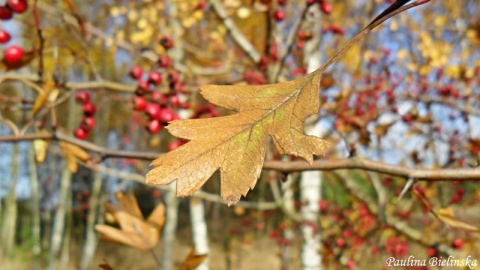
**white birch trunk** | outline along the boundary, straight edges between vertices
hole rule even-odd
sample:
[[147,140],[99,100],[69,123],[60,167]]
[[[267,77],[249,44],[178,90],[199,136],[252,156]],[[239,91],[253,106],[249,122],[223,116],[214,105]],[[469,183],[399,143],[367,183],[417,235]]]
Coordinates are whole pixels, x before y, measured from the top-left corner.
[[[321,198],[321,190],[322,180],[320,171],[306,171],[301,173],[301,178],[300,187],[302,207],[301,212],[302,217],[305,222],[302,225],[302,232],[304,240],[301,257],[302,263],[302,269],[307,270],[317,270],[321,269],[322,263],[322,259],[319,252],[321,245],[321,238],[318,223],[318,219],[320,211],[319,206],[319,202]],[[319,38],[318,34],[311,40],[305,44],[305,64],[307,64],[307,71],[312,72],[321,66],[321,52],[318,50]],[[310,135],[320,136],[322,130],[318,120],[314,125],[306,128],[306,133]],[[313,33],[320,33],[318,22],[312,22],[314,30]],[[317,19],[322,15],[317,11],[316,16],[312,17]]]
[[[205,210],[203,201],[199,199],[193,198],[190,201],[190,214],[192,230],[192,234],[195,250],[197,255],[209,254],[209,250],[208,239],[207,224],[205,218]],[[197,270],[209,270],[208,261],[208,256],[197,268]]]
[[176,196],[176,183],[174,182],[169,185],[169,189],[166,196],[165,200],[166,208],[166,218],[162,236],[162,243],[161,266],[161,270],[167,270],[172,269],[173,258],[175,247],[175,236],[178,218],[178,200]]

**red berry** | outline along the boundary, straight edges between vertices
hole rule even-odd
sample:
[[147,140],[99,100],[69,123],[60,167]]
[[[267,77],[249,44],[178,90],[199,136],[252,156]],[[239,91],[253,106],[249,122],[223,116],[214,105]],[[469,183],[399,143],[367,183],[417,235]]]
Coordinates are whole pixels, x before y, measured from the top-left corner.
[[0,19],[3,20],[8,20],[12,18],[13,17],[13,13],[10,7],[8,6],[0,6]]
[[170,97],[169,100],[169,104],[170,104],[175,107],[179,107],[181,103],[179,97],[176,95],[174,95]]
[[75,137],[81,140],[85,140],[88,136],[88,132],[85,130],[81,128],[76,128],[78,129],[75,129],[74,133]]
[[162,109],[159,115],[158,119],[163,123],[167,123],[174,120],[176,117],[175,118],[175,114],[171,109],[167,108],[163,108],[165,109]]
[[88,116],[83,118],[80,124],[80,128],[86,131],[89,131],[95,127],[95,119],[92,117]]
[[275,21],[279,22],[284,20],[286,15],[285,16],[285,12],[282,10],[276,10],[273,15],[275,20]]
[[153,192],[153,194],[152,194],[154,198],[160,198],[161,196],[161,191],[159,189],[155,189]]
[[287,0],[277,0],[277,4],[280,6],[285,6],[287,2]]
[[323,12],[325,14],[330,14],[333,10],[333,5],[325,1],[320,4],[320,8],[321,12]]
[[336,241],[337,246],[341,248],[345,246],[345,239],[341,238],[338,238]]
[[206,1],[204,0],[200,0],[195,8],[196,10],[200,10],[204,9],[206,5]]
[[169,67],[171,62],[169,57],[165,55],[160,55],[158,60],[158,64],[162,67],[164,68],[168,68]]
[[159,104],[166,105],[168,101],[168,100],[167,96],[157,91],[155,91],[151,93],[151,100]]
[[88,92],[84,91],[80,91],[75,94],[75,99],[78,103],[82,103],[84,104],[90,101],[90,94]]
[[179,79],[179,73],[177,71],[173,70],[168,73],[168,82],[169,80],[170,84],[174,84],[178,83]]
[[159,105],[158,105],[154,103],[148,103],[144,111],[151,119],[158,119],[160,114],[161,109],[160,109]]
[[173,47],[173,41],[170,37],[166,36],[165,36],[160,39],[160,45],[161,45],[166,49],[168,50],[169,49]]
[[132,79],[133,79],[137,80],[141,78],[143,71],[140,66],[134,66],[130,69],[129,74]]
[[158,85],[162,83],[162,76],[159,72],[155,71],[150,71],[148,77],[148,82],[154,85]]
[[462,249],[464,247],[464,243],[463,242],[460,238],[455,238],[457,239],[454,239],[452,243],[452,247],[456,249]]
[[22,48],[18,46],[14,45],[12,45],[5,49],[4,55],[4,59],[7,63],[12,64],[13,64],[17,63],[21,61],[24,55],[24,52]]
[[431,257],[435,257],[437,254],[437,250],[434,248],[428,248],[427,251],[428,256]]
[[147,127],[148,132],[152,134],[158,133],[162,128],[162,125],[158,119],[151,119],[148,124]]
[[8,0],[8,5],[14,12],[18,13],[22,13],[27,10],[28,6],[28,4],[27,0]]
[[83,107],[83,111],[85,116],[93,116],[95,114],[96,110],[96,108],[94,104],[90,102],[86,102],[88,103],[85,103]]
[[147,106],[147,102],[145,98],[140,96],[133,96],[132,100],[133,104],[133,109],[139,111],[144,111]]
[[6,42],[10,41],[11,37],[9,33],[8,32],[4,30],[0,30],[0,43],[8,43]]
[[174,141],[173,141],[169,143],[168,147],[168,151],[171,151],[183,145],[184,143],[182,141],[178,140]]
[[137,95],[141,96],[145,94],[149,91],[150,86],[148,82],[149,81],[143,81],[143,80],[138,82],[136,92],[135,91],[136,95]]

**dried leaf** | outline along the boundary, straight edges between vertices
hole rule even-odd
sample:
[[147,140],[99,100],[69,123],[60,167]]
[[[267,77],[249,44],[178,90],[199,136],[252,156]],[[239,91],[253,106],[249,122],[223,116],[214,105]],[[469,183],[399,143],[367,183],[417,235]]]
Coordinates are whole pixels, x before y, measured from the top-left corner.
[[449,208],[442,208],[437,211],[435,215],[438,219],[452,227],[459,229],[465,230],[467,231],[476,232],[480,231],[480,228],[477,227],[458,219],[455,215],[453,209]]
[[165,221],[165,206],[162,204],[158,204],[149,216],[147,220],[149,223],[155,226],[159,229],[164,225]]
[[118,208],[108,204],[106,206],[107,211],[110,212],[118,223],[121,229],[106,225],[101,224],[95,226],[96,231],[100,233],[101,239],[126,245],[143,250],[150,250],[158,243],[160,236],[160,231],[163,225],[165,217],[165,207],[161,204],[156,207],[150,216],[148,220],[144,219],[134,195],[128,195],[122,192],[117,192],[115,195],[119,204]]
[[60,142],[60,144],[61,148],[64,153],[66,162],[67,163],[67,167],[70,172],[75,173],[78,171],[78,165],[74,156],[72,152],[70,151],[69,144],[64,142]]
[[197,255],[195,254],[196,252],[194,248],[192,248],[190,252],[180,268],[180,270],[194,270],[206,259],[208,255],[207,254]]
[[313,163],[313,155],[323,155],[328,144],[322,139],[304,134],[304,121],[306,117],[319,111],[319,87],[321,71],[317,71],[292,81],[277,84],[249,86],[218,86],[212,85],[201,87],[201,93],[206,99],[215,104],[239,112],[236,114],[217,118],[184,120],[171,122],[168,128],[169,132],[176,136],[191,141],[184,145],[154,160],[151,165],[157,166],[148,173],[146,177],[147,183],[165,185],[177,179],[177,196],[183,196],[191,195],[202,186],[218,168],[221,173],[221,196],[228,204],[237,203],[242,195],[246,195],[249,189],[253,189],[262,169],[265,156],[267,140],[271,137],[280,154],[287,154],[302,157],[310,163]]
[[43,91],[39,94],[33,106],[33,115],[35,115],[46,105],[48,101],[51,101],[55,99],[58,94],[58,89],[56,89],[56,85],[52,77],[48,76],[46,81],[45,82],[43,87]]
[[115,197],[119,205],[119,207],[122,211],[126,212],[131,215],[138,218],[143,218],[141,211],[138,205],[138,203],[134,195],[133,194],[127,195],[126,193],[122,192],[115,192]]
[[106,270],[115,270],[108,262],[107,260],[106,262],[105,258],[103,263],[99,265],[100,268]]
[[90,159],[90,155],[81,148],[75,145],[68,143],[64,142],[60,142],[60,145],[65,155],[66,160],[68,169],[73,173],[77,172],[78,168],[78,165],[76,159],[83,161]]
[[[33,141],[33,145],[35,153],[36,162],[40,164],[41,164],[44,162],[48,148],[49,144],[49,141],[45,140],[38,139]],[[48,130],[47,132],[45,129],[43,129],[39,132],[42,134],[48,134]]]

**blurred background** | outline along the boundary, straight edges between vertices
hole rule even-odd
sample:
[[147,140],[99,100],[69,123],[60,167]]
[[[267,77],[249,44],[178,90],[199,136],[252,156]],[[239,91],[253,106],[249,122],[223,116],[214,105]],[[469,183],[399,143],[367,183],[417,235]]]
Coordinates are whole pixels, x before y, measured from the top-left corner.
[[[192,198],[175,198],[175,184],[160,187],[144,185],[144,178],[152,159],[185,143],[169,134],[164,127],[171,120],[215,117],[232,113],[205,101],[198,91],[201,85],[265,84],[288,81],[313,71],[326,61],[393,1],[387,0],[257,0],[87,0],[2,0],[0,6],[0,112],[0,269],[196,269],[246,269],[363,269],[367,267],[386,268],[386,258],[429,260],[435,258],[480,259],[478,235],[480,200],[478,161],[480,149],[480,37],[479,2],[475,0],[450,0],[434,1],[403,13],[389,20],[353,47],[323,74],[319,95],[321,111],[307,120],[306,131],[333,143],[324,160],[358,160],[376,161],[370,171],[344,168],[336,170],[281,173],[274,170],[264,170],[256,187],[236,205],[228,207],[219,196],[220,182],[217,173]],[[399,171],[388,174],[378,172],[385,165],[397,165],[399,170],[430,169],[433,175],[441,175],[444,169],[459,169],[467,175],[460,181],[419,181],[397,201],[407,180]],[[142,229],[125,230],[118,213],[105,203],[131,214],[125,221],[152,227],[159,239]],[[164,214],[153,215],[151,220],[144,221],[160,203],[165,205],[165,220],[158,226],[150,222]],[[101,223],[120,234],[107,241],[94,228]],[[266,159],[288,162],[296,159],[280,156],[272,144]],[[135,197],[121,203],[119,190]],[[193,247],[195,254],[209,256],[186,259]],[[430,265],[415,269],[438,269]]]

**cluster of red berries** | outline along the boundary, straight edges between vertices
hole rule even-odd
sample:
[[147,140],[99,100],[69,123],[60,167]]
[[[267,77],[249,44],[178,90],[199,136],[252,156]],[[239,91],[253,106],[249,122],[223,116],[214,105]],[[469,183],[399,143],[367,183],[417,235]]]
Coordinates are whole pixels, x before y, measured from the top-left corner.
[[94,104],[90,100],[90,94],[85,91],[80,91],[74,96],[77,102],[83,105],[83,110],[84,116],[80,123],[79,127],[73,131],[76,138],[83,140],[85,140],[88,136],[89,131],[95,127],[95,121],[94,116],[96,112],[96,108]]
[[[27,0],[8,0],[6,4],[0,7],[0,20],[10,20],[13,16],[14,13],[22,13],[26,11],[28,7],[28,3]],[[19,46],[15,45],[12,45],[4,49],[4,61],[9,64],[15,64],[21,61],[24,55],[23,49]],[[11,36],[8,32],[4,30],[0,30],[0,44],[5,44],[11,40]]]
[[163,126],[169,122],[180,118],[173,109],[173,107],[182,108],[188,108],[189,104],[180,102],[179,94],[182,92],[182,86],[179,80],[179,73],[174,70],[169,71],[167,77],[167,81],[171,91],[168,93],[163,93],[157,90],[154,90],[154,88],[161,85],[163,81],[162,73],[156,70],[149,71],[146,80],[142,80],[143,74],[141,67],[135,66],[131,68],[129,73],[130,77],[138,81],[136,93],[132,98],[133,108],[134,110],[144,112],[149,118],[149,120],[146,127],[149,133],[154,134],[160,132]]
[[407,255],[409,248],[409,247],[405,240],[401,237],[395,237],[393,236],[388,239],[387,240],[384,245],[387,253],[395,257],[403,257]]

